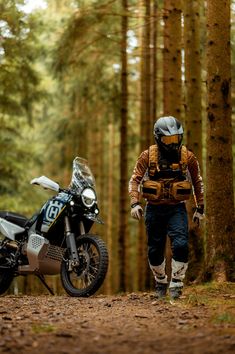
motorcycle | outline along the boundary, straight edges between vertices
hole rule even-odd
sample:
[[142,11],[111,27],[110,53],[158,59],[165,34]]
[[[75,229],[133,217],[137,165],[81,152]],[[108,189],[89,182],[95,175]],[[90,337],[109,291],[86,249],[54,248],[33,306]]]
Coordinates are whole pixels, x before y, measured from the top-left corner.
[[44,176],[32,179],[31,183],[56,192],[41,208],[39,212],[34,215],[29,219],[17,213],[5,211],[0,211],[0,232],[2,236],[0,243],[0,294],[5,293],[9,288],[14,277],[21,275],[34,274],[39,278],[51,294],[55,294],[46,283],[44,276],[60,274],[62,285],[65,290],[70,296],[79,297],[87,297],[95,293],[101,286],[105,278],[108,267],[108,252],[105,242],[98,236],[89,233],[94,222],[104,224],[98,216],[99,212],[95,187],[95,180],[86,160],[77,156],[73,161],[73,170],[71,182],[67,189],[61,189],[58,183]]

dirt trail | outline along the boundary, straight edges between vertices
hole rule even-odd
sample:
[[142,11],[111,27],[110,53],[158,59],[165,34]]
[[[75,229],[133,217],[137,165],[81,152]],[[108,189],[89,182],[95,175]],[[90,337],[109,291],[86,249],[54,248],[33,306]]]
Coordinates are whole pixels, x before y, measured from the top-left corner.
[[[90,298],[72,298],[65,296],[5,296],[0,298],[0,353],[38,353],[43,354],[52,353],[63,354],[68,353],[101,354],[136,353],[146,354],[157,353],[170,353],[174,354],[189,353],[221,353],[226,354],[235,353],[235,315],[234,306],[235,296],[231,290],[235,290],[233,286],[229,292],[217,293],[208,295],[198,294],[189,289],[181,300],[171,303],[169,299],[162,301],[156,300],[153,293],[134,293],[121,296],[94,296]],[[212,299],[217,301],[213,306]]]

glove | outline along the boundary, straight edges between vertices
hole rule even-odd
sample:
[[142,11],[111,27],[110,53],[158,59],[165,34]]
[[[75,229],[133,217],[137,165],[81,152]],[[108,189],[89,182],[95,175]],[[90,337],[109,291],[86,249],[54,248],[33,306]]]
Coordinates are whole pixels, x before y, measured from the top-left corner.
[[198,227],[200,226],[201,222],[204,218],[205,217],[204,210],[204,205],[199,205],[196,209],[193,215],[193,219],[192,219],[194,223],[196,223]]
[[143,214],[143,210],[141,206],[137,203],[136,203],[132,205],[131,208],[131,216],[135,219],[140,220]]

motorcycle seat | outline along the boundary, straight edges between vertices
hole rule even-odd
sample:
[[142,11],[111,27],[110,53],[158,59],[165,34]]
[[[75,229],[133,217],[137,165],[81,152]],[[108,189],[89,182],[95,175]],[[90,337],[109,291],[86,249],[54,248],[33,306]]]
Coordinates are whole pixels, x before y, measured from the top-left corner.
[[12,212],[4,211],[0,211],[0,218],[2,218],[19,226],[24,227],[25,227],[27,222],[28,222],[28,218],[20,214]]

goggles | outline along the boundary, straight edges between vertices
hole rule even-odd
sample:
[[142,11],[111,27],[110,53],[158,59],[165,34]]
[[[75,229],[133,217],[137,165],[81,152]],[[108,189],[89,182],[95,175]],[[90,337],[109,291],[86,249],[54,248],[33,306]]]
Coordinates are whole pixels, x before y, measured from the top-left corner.
[[166,145],[175,144],[179,144],[179,143],[181,139],[181,135],[177,134],[178,135],[166,136],[162,136],[161,138],[161,142],[165,144]]

